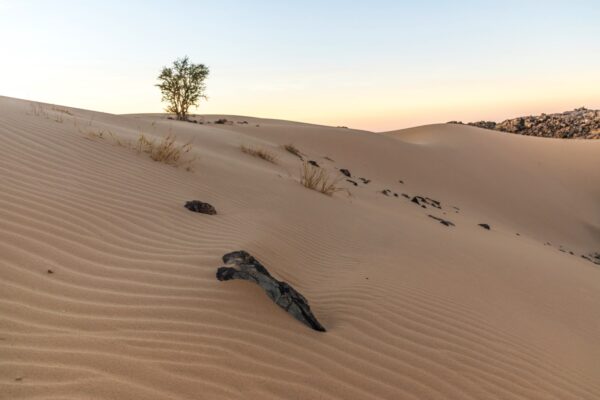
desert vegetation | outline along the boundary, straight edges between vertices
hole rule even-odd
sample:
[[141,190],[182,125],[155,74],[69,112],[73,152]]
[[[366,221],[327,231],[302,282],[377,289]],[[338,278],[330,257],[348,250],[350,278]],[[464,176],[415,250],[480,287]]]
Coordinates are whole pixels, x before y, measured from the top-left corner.
[[265,149],[246,146],[247,145],[241,145],[240,148],[242,152],[253,156],[274,164],[277,164],[277,157],[271,152]]
[[139,154],[147,154],[152,160],[177,167],[184,167],[187,171],[191,171],[196,157],[190,155],[193,148],[192,142],[187,142],[181,145],[177,140],[176,135],[170,132],[158,140],[150,137],[142,132],[139,133],[137,140],[133,141],[128,140],[124,140],[109,130],[89,130],[84,133],[90,138],[95,139],[106,140],[117,146],[127,148],[133,150]]
[[292,144],[286,144],[282,146],[285,150],[294,155],[302,160],[303,158],[301,153],[299,149]]
[[162,100],[168,104],[165,110],[170,113],[175,113],[177,120],[187,120],[188,111],[191,106],[197,106],[201,98],[207,99],[204,93],[206,87],[204,82],[209,73],[209,69],[203,64],[195,64],[190,62],[188,56],[174,61],[172,67],[164,67],[158,77],[159,82],[156,86],[161,90],[162,96]]
[[336,185],[339,183],[340,178],[332,177],[330,175],[325,169],[313,165],[305,161],[301,168],[301,175],[300,183],[307,188],[317,191],[326,195],[330,196],[339,191],[344,190]]

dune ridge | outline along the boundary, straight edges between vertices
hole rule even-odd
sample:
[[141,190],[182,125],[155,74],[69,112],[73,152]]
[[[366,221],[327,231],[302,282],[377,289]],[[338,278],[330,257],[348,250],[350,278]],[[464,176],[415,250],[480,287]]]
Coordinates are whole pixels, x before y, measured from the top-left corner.
[[[600,250],[600,171],[597,167],[600,142],[543,140],[455,125],[435,125],[382,134],[283,121],[234,116],[205,116],[205,122],[224,118],[249,124],[195,124],[168,120],[165,115],[114,115],[69,108],[67,114],[42,104],[48,115],[33,115],[31,102],[0,97],[0,392],[2,399],[187,399],[308,398],[337,399],[600,399],[600,267],[580,256]],[[289,282],[304,295],[328,333],[312,332],[275,306],[258,287],[241,281],[221,283],[214,278],[223,254],[240,248],[250,251],[279,279]],[[172,131],[182,143],[192,141],[196,164],[192,172],[155,162],[145,155],[85,133],[108,129],[123,140],[135,140],[140,132],[156,138]],[[300,160],[280,147],[291,143],[333,174],[341,167],[372,182],[356,186],[342,179],[340,186],[348,190],[328,197],[299,184]],[[193,198],[211,203],[219,210],[215,217],[191,213],[182,206]],[[240,152],[241,145],[262,147],[278,155],[277,165]],[[441,202],[442,209],[422,208],[400,194],[428,196]],[[451,220],[456,227],[443,226],[426,214]],[[491,231],[483,230],[477,223],[490,223]]]

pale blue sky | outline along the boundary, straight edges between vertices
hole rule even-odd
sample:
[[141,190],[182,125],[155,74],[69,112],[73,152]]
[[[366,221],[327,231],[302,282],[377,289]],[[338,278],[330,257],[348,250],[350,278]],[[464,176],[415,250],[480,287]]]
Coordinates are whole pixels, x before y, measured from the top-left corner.
[[581,106],[600,108],[600,1],[558,1],[295,1],[14,1],[0,0],[0,33],[3,57],[0,66],[0,95],[11,96],[115,113],[158,112],[163,109],[155,79],[162,66],[183,55],[209,66],[212,72],[207,82],[209,101],[201,104],[197,112],[262,116],[379,130],[458,119],[500,119],[523,114],[560,111]]

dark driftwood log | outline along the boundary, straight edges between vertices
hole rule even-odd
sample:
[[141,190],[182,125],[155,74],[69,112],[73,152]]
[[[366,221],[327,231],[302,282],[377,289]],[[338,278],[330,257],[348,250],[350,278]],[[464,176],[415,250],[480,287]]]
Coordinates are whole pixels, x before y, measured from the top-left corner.
[[223,281],[238,279],[248,280],[254,282],[263,288],[267,294],[274,302],[301,322],[318,331],[325,332],[326,330],[318,321],[311,311],[307,300],[291,286],[285,282],[280,281],[272,277],[266,268],[252,256],[245,251],[236,251],[223,255],[223,261],[227,266],[220,267],[217,271],[216,276],[218,280]]

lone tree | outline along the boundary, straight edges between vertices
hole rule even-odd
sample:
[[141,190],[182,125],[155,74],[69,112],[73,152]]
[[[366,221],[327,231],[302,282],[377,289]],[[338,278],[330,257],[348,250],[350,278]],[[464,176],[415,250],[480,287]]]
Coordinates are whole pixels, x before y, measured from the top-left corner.
[[187,120],[188,109],[192,106],[197,106],[201,98],[207,99],[204,94],[205,88],[204,81],[209,73],[209,69],[203,64],[192,64],[187,56],[173,62],[173,67],[164,67],[158,77],[160,83],[156,85],[162,91],[162,100],[168,103],[165,111],[176,114],[178,120]]

